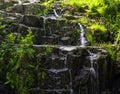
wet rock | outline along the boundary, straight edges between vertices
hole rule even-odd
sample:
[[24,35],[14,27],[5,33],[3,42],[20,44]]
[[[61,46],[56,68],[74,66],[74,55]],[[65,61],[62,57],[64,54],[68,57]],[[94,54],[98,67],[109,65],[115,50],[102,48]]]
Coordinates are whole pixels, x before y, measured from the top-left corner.
[[39,28],[43,27],[44,18],[33,15],[27,15],[23,16],[23,17],[20,21],[20,23],[24,24],[31,27],[39,27]]
[[40,3],[27,3],[29,4],[26,3],[24,4],[19,5],[19,4],[9,8],[8,10],[7,8],[7,12],[11,13],[15,13],[28,14],[37,14],[41,12],[42,10],[43,12],[44,6],[39,4]]
[[10,25],[10,24],[19,22],[18,18],[19,19],[24,16],[18,13],[8,13],[4,11],[0,11],[1,15],[2,18],[3,16],[2,22],[5,24]]
[[7,94],[7,88],[4,84],[0,82],[0,94]]
[[42,44],[57,44],[58,43],[58,39],[55,39],[54,36],[42,36]]
[[[85,47],[87,48],[77,47],[68,51],[69,50],[64,48],[66,47],[59,46],[61,47],[54,46],[53,48],[53,53],[43,61],[42,65],[45,65],[41,67],[44,69],[45,67],[46,71],[43,72],[45,72],[47,76],[43,82],[43,86],[42,87],[45,91],[48,90],[50,90],[46,92],[52,93],[54,89],[58,90],[62,88],[68,88],[68,90],[73,89],[74,93],[75,94],[77,94],[79,91],[82,94],[86,93],[87,94],[99,94],[96,92],[100,91],[104,91],[104,88],[106,88],[106,84],[107,78],[106,73],[107,75],[107,64],[106,60],[107,56],[107,52],[97,48],[93,48]],[[94,56],[93,63],[93,67],[91,67],[91,63],[92,61],[90,59],[91,57],[91,53],[95,53],[94,54],[96,55],[97,53],[99,57]],[[56,48],[60,50],[54,51],[54,49],[56,49]],[[92,52],[90,53],[89,51],[91,51]],[[99,51],[99,55],[98,53]],[[71,86],[72,83],[72,87]]]
[[62,37],[61,40],[64,46],[65,45],[69,45],[70,43],[70,37]]
[[69,20],[72,20],[77,18],[71,15],[64,15],[65,18]]

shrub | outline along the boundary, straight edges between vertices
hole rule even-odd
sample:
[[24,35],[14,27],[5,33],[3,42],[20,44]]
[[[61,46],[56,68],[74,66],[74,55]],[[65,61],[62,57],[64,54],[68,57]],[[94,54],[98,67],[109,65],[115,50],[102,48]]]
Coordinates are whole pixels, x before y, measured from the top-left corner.
[[[3,74],[0,77],[1,79],[2,77],[5,81],[5,84],[10,84],[11,88],[17,89],[16,90],[16,94],[25,94],[29,91],[26,90],[30,87],[34,80],[33,79],[31,75],[28,71],[26,73],[25,68],[26,67],[28,63],[28,66],[30,62],[28,61],[28,57],[29,59],[33,57],[34,50],[32,49],[33,41],[32,43],[33,36],[31,32],[29,32],[29,34],[24,37],[20,36],[16,37],[12,34],[8,34],[5,39],[5,40],[0,46],[0,66],[2,66],[2,68],[0,70],[0,74]],[[16,38],[19,43],[20,44],[15,44]],[[4,76],[6,77],[3,77]]]

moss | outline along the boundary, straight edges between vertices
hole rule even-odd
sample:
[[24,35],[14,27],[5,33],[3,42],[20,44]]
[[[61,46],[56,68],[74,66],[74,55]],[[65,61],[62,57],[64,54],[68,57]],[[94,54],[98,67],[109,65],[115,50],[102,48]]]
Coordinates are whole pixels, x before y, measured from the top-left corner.
[[107,42],[108,38],[108,34],[107,30],[105,26],[98,23],[94,23],[96,24],[93,24],[89,27],[88,28],[89,32],[88,30],[89,33],[87,34],[90,34],[90,35],[87,35],[88,36],[89,36],[88,40],[90,37],[91,34],[91,38],[92,37],[93,37],[92,40],[94,40],[99,43],[100,42]]
[[92,32],[96,33],[94,32],[98,31],[102,33],[105,33],[107,30],[104,25],[100,25],[99,23],[94,23],[96,24],[92,24],[90,27],[93,31]]

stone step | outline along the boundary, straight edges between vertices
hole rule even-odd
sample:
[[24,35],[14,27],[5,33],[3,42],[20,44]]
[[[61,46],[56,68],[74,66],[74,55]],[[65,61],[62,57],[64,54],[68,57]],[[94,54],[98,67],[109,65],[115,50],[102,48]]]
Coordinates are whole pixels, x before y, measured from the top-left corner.
[[66,86],[67,84],[69,88],[70,87],[70,83],[69,85],[70,81],[69,77],[70,79],[70,74],[68,68],[56,69],[50,68],[52,69],[47,70],[43,70],[46,74],[47,75],[45,79],[43,80],[45,81],[43,85],[42,83],[42,88],[46,89],[50,88],[48,89],[55,89],[68,88]]
[[[24,36],[29,33],[28,32],[27,30],[30,29],[33,33],[35,37],[34,40],[34,44],[54,44],[58,45],[56,44],[61,45],[77,45],[77,41],[76,43],[78,35],[77,34],[73,36],[74,31],[72,31],[68,33],[66,32],[68,31],[61,32],[62,31],[58,31],[58,34],[56,31],[55,33],[53,32],[44,30],[44,28],[35,27],[31,27],[24,24],[22,24],[14,23],[9,26],[9,31],[14,32],[18,33],[17,32]],[[64,32],[65,32],[67,33],[65,34]]]
[[70,94],[70,89],[42,89],[32,88],[28,91],[30,91],[30,94]]
[[36,14],[42,11],[44,11],[45,7],[45,6],[39,3],[23,3],[25,4],[21,4],[15,5],[7,9],[7,12],[11,13],[15,13],[28,14]]

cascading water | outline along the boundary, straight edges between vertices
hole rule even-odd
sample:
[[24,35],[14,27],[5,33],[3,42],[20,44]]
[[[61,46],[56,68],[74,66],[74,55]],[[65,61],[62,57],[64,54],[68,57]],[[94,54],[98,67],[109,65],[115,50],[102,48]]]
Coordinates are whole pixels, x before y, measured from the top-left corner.
[[45,36],[46,36],[46,32],[47,34],[46,29],[46,19],[47,18],[43,17],[44,20],[43,23],[44,35]]
[[55,8],[53,11],[56,18],[60,17],[59,16],[56,11]]
[[69,70],[70,76],[70,94],[73,94],[73,88],[72,75],[71,70]]
[[18,0],[18,4],[22,4],[22,1],[20,0]]
[[90,52],[88,49],[88,52],[90,56],[89,55],[90,61],[90,69],[89,69],[91,76],[91,87],[92,85],[91,90],[92,94],[98,94],[98,72],[97,71],[98,69],[95,70],[94,65],[96,62],[96,61],[99,57],[99,53],[95,53],[97,54]]
[[[35,3],[37,1],[35,0],[28,0],[30,4],[31,3]],[[18,0],[18,4],[22,4],[22,0]]]
[[80,35],[80,36],[78,40],[80,41],[80,44],[83,48],[87,43],[87,41],[85,37],[85,32],[83,27],[81,23],[78,23],[78,24],[80,28],[80,32],[81,30]]
[[50,25],[50,31],[49,29],[50,33],[49,31],[50,36],[53,36],[53,33]]
[[35,0],[27,0],[31,3],[35,3],[37,1]]
[[[66,93],[69,92],[69,94],[73,94],[73,89],[72,74],[71,70],[67,65],[68,61],[67,60],[67,54],[63,54],[62,51],[60,55],[53,54],[50,56],[51,62],[51,66],[49,70],[48,68],[48,75],[52,75],[49,77],[52,77],[48,80],[52,80],[56,83],[50,88],[47,88],[43,90],[44,89],[42,89],[45,93],[47,90],[47,94],[65,94],[66,91]],[[70,78],[66,81],[64,81],[64,79],[65,75],[67,79],[68,77]],[[67,83],[68,87],[66,88],[65,86]],[[63,86],[65,87],[62,87]]]

